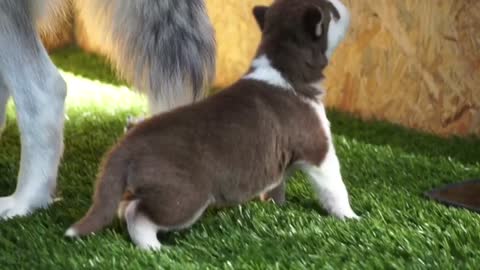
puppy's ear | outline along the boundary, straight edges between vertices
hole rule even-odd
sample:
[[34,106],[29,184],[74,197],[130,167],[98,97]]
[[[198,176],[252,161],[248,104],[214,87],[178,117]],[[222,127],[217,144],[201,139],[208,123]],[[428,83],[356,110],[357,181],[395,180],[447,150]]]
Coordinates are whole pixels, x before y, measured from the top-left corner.
[[306,10],[303,16],[303,21],[305,29],[305,30],[310,37],[314,40],[316,40],[320,38],[323,34],[323,24],[322,24],[324,17],[322,12],[319,8],[314,6],[309,6]]
[[264,27],[265,17],[266,11],[267,13],[268,7],[266,6],[255,6],[253,9],[253,14],[259,27],[263,32]]

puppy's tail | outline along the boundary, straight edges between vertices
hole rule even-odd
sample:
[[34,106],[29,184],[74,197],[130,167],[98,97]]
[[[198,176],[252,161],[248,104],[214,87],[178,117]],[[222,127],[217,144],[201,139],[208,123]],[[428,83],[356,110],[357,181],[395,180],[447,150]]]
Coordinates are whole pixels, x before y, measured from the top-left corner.
[[114,150],[102,163],[101,170],[98,176],[92,205],[84,217],[77,222],[66,231],[65,236],[72,237],[82,236],[96,232],[111,223],[114,218],[122,197],[127,185],[127,180],[129,168],[129,163],[126,155]]

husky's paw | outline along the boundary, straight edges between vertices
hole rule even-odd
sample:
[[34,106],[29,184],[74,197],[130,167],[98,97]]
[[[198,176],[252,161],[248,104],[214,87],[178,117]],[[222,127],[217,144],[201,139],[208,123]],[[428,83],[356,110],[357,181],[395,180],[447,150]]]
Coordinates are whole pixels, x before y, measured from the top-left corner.
[[37,209],[46,208],[50,205],[52,201],[48,200],[43,203],[32,206],[32,205],[16,198],[13,196],[6,197],[0,197],[0,220],[5,220],[28,215],[32,213]]
[[6,197],[0,197],[0,220],[4,220],[9,219],[20,216],[24,216],[27,215],[32,212],[32,209],[26,205],[21,202],[18,202],[13,196],[10,196]]

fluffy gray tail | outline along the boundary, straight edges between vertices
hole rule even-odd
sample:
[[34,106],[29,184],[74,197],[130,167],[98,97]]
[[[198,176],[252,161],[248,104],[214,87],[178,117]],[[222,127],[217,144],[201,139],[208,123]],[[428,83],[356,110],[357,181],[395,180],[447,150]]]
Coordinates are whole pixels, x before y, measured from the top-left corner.
[[213,28],[208,17],[204,0],[114,0],[110,1],[98,0],[75,0],[78,17],[76,23],[84,27],[84,33],[92,47],[106,55],[112,62],[121,77],[138,89],[146,92],[149,96],[152,113],[156,113],[174,108],[178,106],[190,103],[204,96],[206,90],[212,82],[215,71],[215,58],[216,48]]
[[66,235],[70,237],[83,236],[100,230],[104,227],[111,223],[115,216],[118,207],[126,188],[128,173],[128,162],[122,154],[114,153],[109,158],[104,160],[103,169],[98,176],[92,205],[84,217],[77,222],[67,230]]

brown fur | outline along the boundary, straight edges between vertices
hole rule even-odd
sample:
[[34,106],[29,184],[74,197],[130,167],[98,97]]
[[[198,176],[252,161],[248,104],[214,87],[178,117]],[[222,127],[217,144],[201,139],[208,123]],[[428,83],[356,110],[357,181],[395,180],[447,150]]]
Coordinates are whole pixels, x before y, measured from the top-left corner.
[[[323,78],[322,72],[328,62],[325,56],[327,28],[319,39],[313,35],[311,23],[319,23],[306,15],[319,16],[315,11],[325,11],[329,8],[324,0],[277,0],[266,13],[257,8],[254,13],[260,26],[263,26],[263,37],[257,55],[266,54],[274,66],[294,86],[294,90],[281,89],[261,81],[241,79],[224,91],[201,102],[174,110],[141,122],[130,130],[111,151],[106,157],[99,175],[92,207],[85,217],[73,226],[79,236],[99,230],[113,219],[115,211],[125,193],[127,200],[139,200],[138,210],[162,228],[176,229],[192,222],[192,218],[207,204],[212,203],[218,206],[234,205],[248,201],[266,191],[270,191],[269,195],[280,202],[284,202],[284,178],[287,168],[297,161],[303,161],[320,166],[328,149],[328,138],[310,102],[317,102],[315,95],[320,92],[309,85]],[[323,12],[318,19],[328,26],[330,12]]]
[[[327,48],[327,42],[328,26],[331,19],[331,12],[338,15],[338,11],[328,2],[321,0],[295,1],[288,0],[281,0],[275,2],[273,6],[269,8],[267,13],[266,7],[255,7],[254,12],[262,32],[262,41],[256,55],[267,54],[272,62],[272,66],[278,70],[288,79],[292,82],[297,92],[301,92],[311,97],[320,94],[304,83],[306,82],[313,82],[325,78],[322,73],[328,62],[325,52]],[[322,26],[322,36],[317,41],[314,33],[316,24],[321,18]],[[265,23],[262,22],[261,16],[265,16]],[[305,31],[299,31],[299,29],[305,29]],[[311,41],[315,38],[315,42]]]

